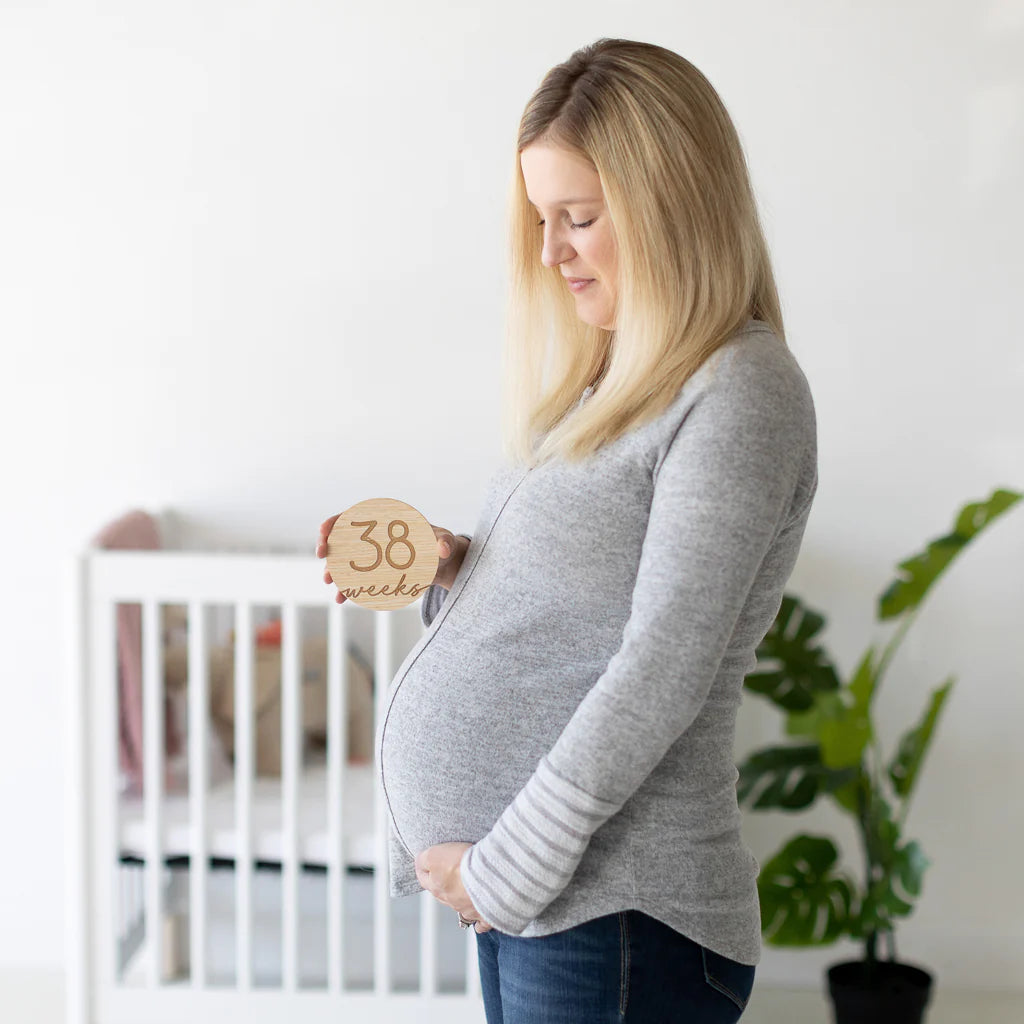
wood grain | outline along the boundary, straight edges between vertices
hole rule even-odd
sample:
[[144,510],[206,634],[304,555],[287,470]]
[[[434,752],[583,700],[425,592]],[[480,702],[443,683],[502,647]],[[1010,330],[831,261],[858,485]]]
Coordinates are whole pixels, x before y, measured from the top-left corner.
[[421,597],[436,575],[439,562],[438,543],[433,528],[425,517],[411,505],[396,499],[383,497],[361,501],[340,514],[327,540],[327,567],[336,586],[349,599],[364,607],[380,610],[394,610],[405,606]]

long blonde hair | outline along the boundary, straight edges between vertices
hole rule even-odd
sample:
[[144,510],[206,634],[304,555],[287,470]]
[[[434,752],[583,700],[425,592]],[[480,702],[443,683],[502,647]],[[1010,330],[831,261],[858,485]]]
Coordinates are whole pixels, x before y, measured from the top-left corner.
[[[715,350],[751,318],[763,321],[785,342],[778,292],[740,140],[721,99],[701,72],[677,53],[651,43],[604,38],[581,48],[546,74],[521,115],[509,202],[509,285],[503,372],[502,437],[506,455],[534,467],[556,455],[578,461],[668,408],[683,384]],[[542,266],[537,221],[527,195],[518,154],[533,142],[561,146],[589,160],[599,176],[617,248],[618,274],[614,331],[581,322],[557,267]],[[585,386],[599,381],[590,400],[576,408]]]

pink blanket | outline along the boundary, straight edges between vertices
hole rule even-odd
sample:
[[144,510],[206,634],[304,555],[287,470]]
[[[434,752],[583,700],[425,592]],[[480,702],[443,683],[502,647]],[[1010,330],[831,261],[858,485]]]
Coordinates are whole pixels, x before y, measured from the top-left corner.
[[[143,786],[143,707],[141,605],[120,603],[117,607],[117,645],[119,712],[119,762],[132,790],[141,793]],[[161,543],[157,521],[143,510],[133,510],[105,526],[93,539],[93,545],[106,549],[128,549],[143,550],[160,549]],[[181,740],[167,697],[164,693],[165,755],[175,755],[181,750]]]

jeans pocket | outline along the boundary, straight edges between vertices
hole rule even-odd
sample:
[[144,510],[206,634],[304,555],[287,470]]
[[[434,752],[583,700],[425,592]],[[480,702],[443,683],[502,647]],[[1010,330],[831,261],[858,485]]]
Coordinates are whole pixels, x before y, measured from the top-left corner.
[[741,1012],[745,1009],[752,990],[755,971],[754,966],[742,964],[702,946],[701,951],[705,979],[707,983],[732,1001]]

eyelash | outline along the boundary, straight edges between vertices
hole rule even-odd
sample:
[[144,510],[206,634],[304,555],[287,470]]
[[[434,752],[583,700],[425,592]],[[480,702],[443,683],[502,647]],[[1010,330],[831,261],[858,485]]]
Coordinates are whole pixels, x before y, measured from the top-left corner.
[[[588,221],[578,224],[570,222],[570,227],[573,229],[579,229],[586,228],[593,224],[596,217]],[[542,220],[538,222],[538,226],[543,226],[546,221]]]

